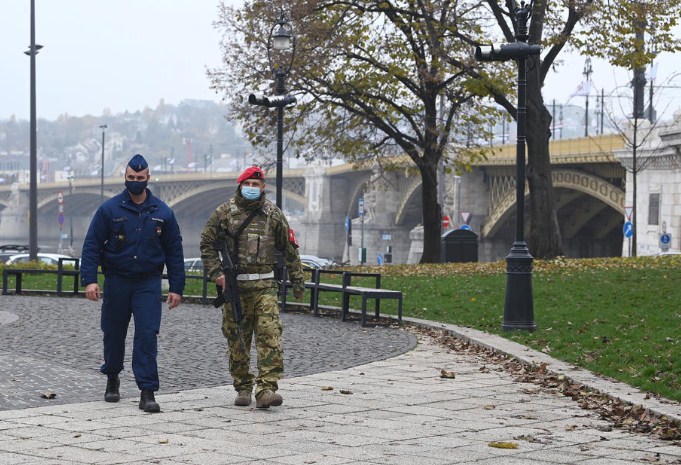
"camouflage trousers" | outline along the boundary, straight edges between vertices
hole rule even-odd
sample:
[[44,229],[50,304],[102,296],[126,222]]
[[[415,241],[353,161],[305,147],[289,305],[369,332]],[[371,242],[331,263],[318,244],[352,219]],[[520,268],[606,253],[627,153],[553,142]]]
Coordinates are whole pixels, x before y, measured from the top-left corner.
[[[262,390],[269,390],[276,391],[278,387],[278,381],[283,375],[283,351],[281,346],[282,324],[280,320],[276,289],[265,290],[242,291],[240,296],[243,314],[242,323],[242,333],[245,352],[242,348],[237,326],[234,322],[229,304],[223,305],[222,331],[228,342],[228,350],[230,369],[230,373],[234,381],[233,385],[236,391],[251,390],[256,385],[256,398]],[[250,351],[253,335],[255,340],[258,373],[257,377],[250,373]]]

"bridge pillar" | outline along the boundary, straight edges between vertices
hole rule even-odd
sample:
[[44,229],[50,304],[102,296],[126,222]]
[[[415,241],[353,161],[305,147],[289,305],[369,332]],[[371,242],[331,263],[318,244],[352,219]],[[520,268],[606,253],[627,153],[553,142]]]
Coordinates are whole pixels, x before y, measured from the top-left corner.
[[[479,261],[484,262],[502,260],[508,252],[508,240],[488,237],[483,236],[483,228],[490,212],[492,197],[489,177],[483,168],[475,168],[471,171],[464,173],[456,178],[454,174],[446,175],[444,180],[445,198],[443,209],[445,214],[451,218],[451,224],[453,228],[457,229],[464,224],[463,213],[469,214],[468,224],[479,237],[478,250]],[[412,230],[414,240],[422,239],[422,231]],[[415,263],[421,258],[414,255]],[[415,252],[418,248],[415,244],[412,248]]]
[[13,183],[12,189],[8,205],[0,214],[0,237],[7,238],[7,242],[23,244],[28,244],[28,224],[29,200],[28,189],[24,193],[20,192],[18,183]]
[[[409,253],[410,242],[408,230],[402,226],[396,225],[396,218],[403,193],[399,191],[398,175],[394,173],[382,173],[381,177],[385,182],[380,181],[375,175],[367,184],[367,188],[364,194],[365,213],[363,230],[364,246],[367,250],[366,265],[374,265],[378,263],[379,255],[384,257],[390,247],[392,258],[392,263],[406,263]],[[362,223],[360,217],[352,220],[352,246],[349,251],[349,258],[352,264],[359,264],[359,249],[362,242]]]
[[344,227],[344,223],[347,212],[347,197],[350,190],[349,182],[346,177],[332,176],[325,173],[325,168],[320,165],[312,165],[306,169],[304,176],[306,199],[305,212],[302,218],[290,218],[291,225],[294,229],[301,247],[300,253],[333,258],[340,261],[343,255],[346,238]]

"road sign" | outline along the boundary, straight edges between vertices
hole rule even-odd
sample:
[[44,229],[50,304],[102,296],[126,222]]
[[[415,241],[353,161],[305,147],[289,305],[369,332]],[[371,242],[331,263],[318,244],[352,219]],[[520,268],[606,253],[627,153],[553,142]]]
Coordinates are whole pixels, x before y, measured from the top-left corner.
[[633,225],[631,221],[626,221],[623,226],[623,233],[626,238],[628,238],[632,237],[633,233]]
[[659,241],[659,245],[660,249],[666,250],[670,248],[671,242],[671,234],[667,233],[664,233],[660,235]]
[[462,211],[461,214],[461,216],[463,220],[466,225],[469,223],[471,216],[471,212],[466,211]]
[[449,229],[451,222],[450,223],[450,219],[446,214],[442,219],[442,225],[443,229]]
[[625,207],[625,215],[627,219],[627,220],[631,220],[631,218],[633,211],[633,207]]
[[62,226],[64,222],[64,215],[63,213],[59,213],[58,218],[58,222],[60,226]]
[[57,200],[59,205],[63,204],[64,199],[62,190],[57,193]]
[[58,213],[64,213],[64,206],[63,204],[59,204],[58,207]]
[[469,224],[464,224],[459,227],[459,229],[464,230],[472,231],[470,230],[472,230],[471,226],[467,225]]
[[347,217],[346,215],[344,224],[346,233],[350,231],[351,223],[351,221],[348,215]]
[[364,216],[365,213],[364,208],[364,198],[362,197],[360,197],[358,201],[358,213],[360,216]]

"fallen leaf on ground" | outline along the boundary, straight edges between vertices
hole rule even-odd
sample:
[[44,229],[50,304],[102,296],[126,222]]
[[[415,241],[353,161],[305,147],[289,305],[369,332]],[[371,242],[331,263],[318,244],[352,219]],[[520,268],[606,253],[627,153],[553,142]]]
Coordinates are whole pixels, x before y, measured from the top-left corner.
[[48,399],[51,399],[56,398],[57,394],[49,390],[46,391],[42,392],[41,397]]
[[488,443],[489,447],[504,449],[516,449],[519,447],[518,444],[511,442],[503,442],[493,441]]
[[167,439],[160,439],[159,442],[159,444],[168,444],[169,440]]
[[447,378],[451,379],[455,378],[455,372],[451,371],[446,371],[448,370],[441,369],[440,372],[441,376],[439,377],[443,378]]
[[342,388],[339,392],[342,394],[353,394],[353,392],[349,390],[343,389]]
[[321,390],[325,391],[329,391],[333,390],[333,387],[331,386],[325,386],[321,387]]

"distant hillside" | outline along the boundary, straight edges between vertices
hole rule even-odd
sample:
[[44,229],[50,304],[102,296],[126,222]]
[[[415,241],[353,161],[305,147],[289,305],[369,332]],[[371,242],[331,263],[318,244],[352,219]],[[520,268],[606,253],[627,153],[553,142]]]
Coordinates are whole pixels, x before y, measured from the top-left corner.
[[[119,164],[135,153],[142,153],[157,171],[178,171],[188,169],[201,170],[223,160],[242,158],[250,146],[225,118],[229,107],[209,101],[187,100],[177,105],[167,105],[162,102],[154,109],[148,108],[133,113],[107,114],[97,117],[89,115],[80,117],[64,115],[53,121],[38,119],[38,155],[41,175],[49,178],[51,173],[69,168],[77,177],[98,175],[102,149],[102,125],[106,125],[105,132],[105,174],[113,174]],[[29,121],[13,118],[0,120],[0,176],[7,178],[12,172],[29,169]]]

